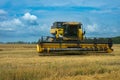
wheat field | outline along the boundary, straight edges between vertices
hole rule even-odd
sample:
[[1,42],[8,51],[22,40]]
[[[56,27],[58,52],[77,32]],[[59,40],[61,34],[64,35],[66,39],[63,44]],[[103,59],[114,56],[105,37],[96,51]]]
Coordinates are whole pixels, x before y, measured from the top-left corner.
[[110,54],[96,54],[98,53],[91,54],[73,55],[46,56],[39,56],[37,52],[36,51],[36,45],[30,44],[0,44],[0,80],[120,80],[120,45],[117,44],[113,46],[114,52]]

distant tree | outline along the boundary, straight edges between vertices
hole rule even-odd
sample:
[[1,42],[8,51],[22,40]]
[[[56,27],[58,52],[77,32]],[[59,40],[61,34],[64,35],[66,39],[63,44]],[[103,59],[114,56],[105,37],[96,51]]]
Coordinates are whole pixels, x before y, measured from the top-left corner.
[[[35,42],[26,42],[22,41],[18,41],[16,42],[6,42],[6,44],[37,44],[37,42],[33,41]],[[120,44],[120,36],[116,37],[112,37],[113,44]],[[94,38],[86,38],[84,42],[83,40],[83,42],[93,43],[94,42]],[[99,42],[103,42],[103,43],[109,39],[107,38],[98,38],[97,42],[98,41]],[[0,42],[0,44],[4,44],[4,42]]]
[[0,42],[0,44],[4,44],[4,42]]
[[37,44],[37,42],[31,42],[31,44]]
[[120,36],[116,37],[114,37],[112,38],[113,42],[113,43],[118,44],[120,44]]

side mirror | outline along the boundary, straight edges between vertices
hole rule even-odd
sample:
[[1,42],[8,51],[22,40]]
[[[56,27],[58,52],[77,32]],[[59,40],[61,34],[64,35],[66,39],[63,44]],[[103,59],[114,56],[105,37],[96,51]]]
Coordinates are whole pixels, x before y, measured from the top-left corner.
[[84,36],[86,32],[84,30],[83,34]]

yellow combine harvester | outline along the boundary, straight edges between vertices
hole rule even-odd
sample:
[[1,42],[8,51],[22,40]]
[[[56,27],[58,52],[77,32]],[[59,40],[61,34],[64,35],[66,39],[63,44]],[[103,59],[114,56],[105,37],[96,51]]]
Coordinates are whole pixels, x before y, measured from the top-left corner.
[[54,22],[52,27],[51,28],[50,33],[54,36],[52,37],[48,37],[50,36],[44,37],[40,37],[42,38],[38,41],[37,48],[37,52],[42,53],[51,53],[58,52],[56,53],[61,52],[75,52],[75,51],[80,53],[81,52],[100,52],[111,53],[113,51],[112,46],[112,41],[110,37],[107,41],[103,39],[96,39],[98,38],[91,39],[87,39],[83,36],[85,36],[85,31],[83,31],[82,26],[82,24],[77,22]]

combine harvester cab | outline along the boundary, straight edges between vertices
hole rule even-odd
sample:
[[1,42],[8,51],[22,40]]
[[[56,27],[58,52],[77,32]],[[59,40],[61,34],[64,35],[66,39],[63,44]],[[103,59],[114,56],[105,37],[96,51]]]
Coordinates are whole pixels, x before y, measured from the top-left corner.
[[77,22],[55,22],[51,28],[50,33],[54,36],[52,37],[49,36],[45,37],[41,37],[41,39],[39,39],[37,46],[37,52],[40,53],[54,53],[58,52],[56,53],[68,52],[73,53],[73,52],[77,53],[86,52],[90,52],[107,53],[111,53],[113,51],[112,46],[113,45],[112,40],[111,38],[106,39],[102,38],[92,38],[94,39],[90,38],[87,39],[83,36],[85,35],[85,31],[82,30],[82,24]]

